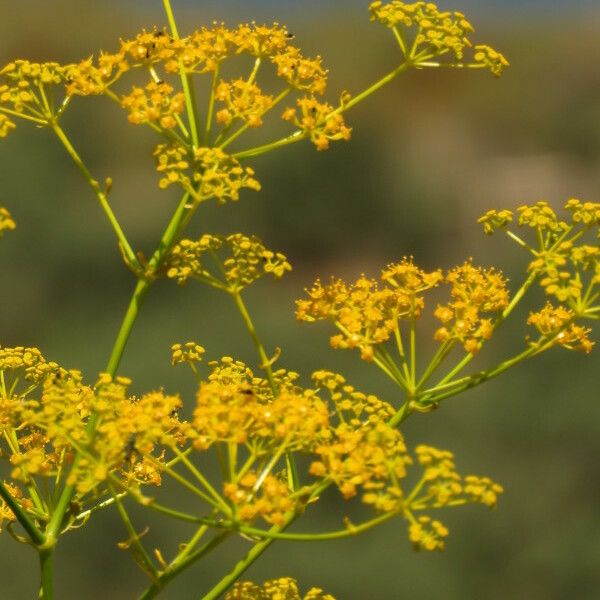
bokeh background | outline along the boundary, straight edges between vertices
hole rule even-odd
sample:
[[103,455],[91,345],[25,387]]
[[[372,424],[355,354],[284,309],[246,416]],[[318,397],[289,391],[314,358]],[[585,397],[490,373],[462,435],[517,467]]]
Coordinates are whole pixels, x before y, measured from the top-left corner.
[[[264,192],[246,192],[238,205],[204,207],[193,226],[196,231],[255,233],[289,256],[295,270],[280,283],[260,282],[247,296],[268,347],[283,346],[281,364],[306,374],[323,367],[344,371],[356,386],[394,400],[395,388],[353,354],[329,350],[327,329],[296,323],[292,303],[317,276],[375,274],[384,263],[411,254],[423,267],[448,267],[470,256],[477,262],[502,266],[517,285],[526,259],[502,237],[485,238],[475,220],[483,211],[546,199],[558,207],[571,196],[598,201],[600,194],[600,70],[597,63],[600,8],[595,0],[501,2],[456,0],[443,6],[464,11],[477,26],[476,39],[502,49],[513,65],[499,81],[484,72],[410,72],[348,114],[354,138],[319,154],[306,142],[254,161]],[[414,554],[401,521],[354,539],[316,544],[278,543],[247,574],[254,579],[293,575],[305,586],[319,585],[342,600],[375,599],[591,599],[600,597],[600,409],[598,398],[599,351],[587,356],[556,350],[406,424],[408,444],[427,443],[454,450],[461,471],[490,474],[507,488],[495,512],[472,506],[442,515],[452,532],[445,553]],[[0,345],[38,345],[48,357],[83,371],[90,380],[103,368],[133,284],[95,199],[50,133],[23,125],[0,146],[0,202],[11,210],[20,227],[2,241],[0,260]],[[307,54],[321,53],[331,70],[330,96],[334,101],[342,89],[357,90],[394,66],[398,55],[388,30],[369,23],[366,0],[240,1],[174,1],[183,32],[211,21],[284,21]],[[194,385],[185,372],[169,367],[169,345],[194,338],[214,357],[229,353],[254,363],[253,351],[227,299],[198,285],[181,288],[162,281],[149,296],[122,363],[122,372],[134,378],[136,392],[161,387],[193,401]],[[150,251],[177,199],[157,189],[150,153],[155,140],[102,98],[75,102],[64,123],[95,175],[114,178],[113,206],[135,247]],[[17,57],[73,62],[100,49],[114,50],[117,40],[164,21],[158,0],[28,0],[1,4],[0,64]],[[143,588],[143,578],[116,542],[126,537],[117,516],[108,512],[63,540],[58,557],[58,598],[130,600]],[[0,597],[10,600],[36,598],[37,568],[33,551],[0,535]],[[161,597],[173,600],[198,598],[249,546],[239,539],[181,577]],[[485,352],[480,364],[496,362],[524,344],[526,310],[542,301],[534,295],[515,321]],[[311,528],[338,528],[341,504],[333,493],[307,524]],[[151,536],[169,548],[185,538],[183,527],[152,522]],[[423,353],[433,348],[425,329]]]

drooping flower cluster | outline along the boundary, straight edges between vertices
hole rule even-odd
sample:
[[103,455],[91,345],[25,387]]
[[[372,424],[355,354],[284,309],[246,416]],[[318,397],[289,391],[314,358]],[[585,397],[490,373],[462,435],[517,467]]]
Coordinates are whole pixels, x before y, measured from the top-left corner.
[[[238,233],[227,236],[218,236],[206,234],[196,241],[185,239],[173,247],[165,263],[167,277],[174,279],[180,284],[186,283],[188,279],[193,278],[215,286],[239,291],[267,273],[278,279],[292,269],[284,254],[267,249],[256,236],[249,237]],[[226,248],[230,253],[216,266],[217,272],[207,267],[205,258],[215,258],[217,252]]]
[[[5,208],[0,206],[0,239],[6,231],[11,231],[16,228],[16,224],[11,215],[9,211]],[[0,123],[0,129],[1,127],[1,121]]]
[[[407,3],[397,0],[383,2],[378,0],[370,5],[371,19],[379,22],[393,30],[405,55],[410,59],[418,57],[425,61],[451,52],[455,60],[463,62],[465,50],[473,48],[469,36],[475,30],[462,13],[456,12],[440,11],[434,3],[422,1]],[[503,55],[486,45],[477,45],[474,49],[473,57],[474,65],[480,65],[489,69],[494,75],[499,76],[509,64]],[[416,31],[412,39],[408,40],[407,31],[413,27]]]
[[442,322],[443,326],[435,332],[434,337],[437,341],[444,342],[448,340],[455,339],[461,343],[467,352],[474,353],[478,351],[484,341],[490,339],[494,328],[494,320],[509,304],[509,294],[505,280],[500,272],[494,269],[485,269],[473,266],[471,262],[466,263],[449,271],[446,277],[446,282],[451,285],[451,293],[452,300],[448,304],[438,306],[434,313],[437,318]]
[[200,147],[190,152],[182,146],[177,144],[170,145],[160,144],[155,150],[154,154],[157,161],[157,170],[162,176],[158,186],[164,189],[173,184],[178,184],[192,196],[194,205],[214,198],[220,203],[239,200],[241,189],[248,188],[256,191],[260,191],[260,184],[254,177],[254,170],[249,167],[242,167],[236,159],[218,148]]
[[249,581],[237,582],[225,597],[225,600],[336,600],[333,596],[327,594],[319,588],[311,588],[305,595],[301,595],[296,581],[290,578],[281,578],[267,581],[261,585],[258,585]]

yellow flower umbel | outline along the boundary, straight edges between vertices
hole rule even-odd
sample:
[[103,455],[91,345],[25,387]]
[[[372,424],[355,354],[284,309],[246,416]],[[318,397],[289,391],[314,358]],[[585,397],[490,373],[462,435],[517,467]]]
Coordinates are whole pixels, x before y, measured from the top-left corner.
[[[476,45],[474,49],[469,37],[474,28],[461,12],[440,11],[434,3],[423,1],[408,3],[397,0],[387,2],[377,1],[370,5],[371,19],[379,22],[391,29],[405,57],[417,66],[433,66],[487,68],[496,76],[500,76],[509,63],[502,54],[486,45]],[[471,50],[471,61],[465,60],[466,50]]]
[[[600,203],[585,202],[572,198],[567,201],[564,208],[569,214],[568,218],[562,220],[547,202],[539,201],[534,204],[519,207],[517,225],[524,230],[524,235],[511,230],[509,226],[513,219],[512,211],[490,211],[480,219],[487,234],[501,229],[520,246],[530,253],[531,257],[528,269],[531,281],[537,281],[546,293],[561,304],[557,306],[547,305],[539,311],[531,314],[529,320],[543,336],[542,343],[554,339],[555,345],[590,352],[593,344],[588,338],[589,330],[574,323],[579,319],[595,320],[600,309],[598,302],[600,295],[600,248],[597,241],[600,230]],[[527,232],[533,232],[532,241],[527,240]]]
[[[249,237],[239,233],[226,236],[218,236],[206,234],[196,241],[184,239],[174,247],[166,263],[166,274],[170,279],[174,279],[180,284],[184,284],[191,278],[221,289],[230,289],[240,291],[267,273],[278,279],[292,269],[284,254],[267,249],[256,236]],[[226,248],[229,252],[223,260],[217,262],[217,252]],[[208,268],[212,261],[212,268]]]

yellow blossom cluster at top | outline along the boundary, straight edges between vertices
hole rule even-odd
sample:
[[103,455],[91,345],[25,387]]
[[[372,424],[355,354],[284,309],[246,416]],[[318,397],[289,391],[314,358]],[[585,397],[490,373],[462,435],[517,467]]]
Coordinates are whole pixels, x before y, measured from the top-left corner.
[[[191,277],[217,287],[239,291],[266,274],[279,278],[292,269],[284,254],[267,249],[256,236],[248,236],[238,233],[225,236],[206,234],[196,241],[185,239],[173,247],[165,263],[167,277],[174,279],[180,284],[186,283]],[[225,248],[230,254],[220,261],[216,253]],[[212,271],[206,264],[206,258],[213,259]]]
[[281,578],[273,580],[269,580],[260,585],[247,581],[237,582],[225,597],[225,600],[335,600],[335,598],[329,594],[318,588],[311,588],[305,595],[301,595],[296,581],[290,578]]
[[[0,206],[0,239],[6,231],[10,231],[16,229],[16,224],[11,215],[9,211],[5,208]],[[1,118],[0,120],[0,129],[1,127]]]
[[[435,3],[422,1],[408,3],[397,0],[383,2],[378,0],[370,5],[371,19],[379,22],[393,30],[404,53],[411,59],[419,57],[422,61],[452,53],[454,59],[463,62],[465,50],[474,48],[469,38],[474,28],[461,12],[440,11]],[[475,45],[473,55],[474,65],[487,68],[498,77],[509,64],[503,55],[486,45]],[[408,28],[414,28],[416,32],[414,39],[408,40],[405,33]]]

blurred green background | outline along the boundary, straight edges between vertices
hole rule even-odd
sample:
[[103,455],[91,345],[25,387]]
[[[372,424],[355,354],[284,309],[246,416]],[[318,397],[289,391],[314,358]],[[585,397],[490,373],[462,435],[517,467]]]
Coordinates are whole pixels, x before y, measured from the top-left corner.
[[[270,247],[286,251],[295,270],[280,283],[260,282],[247,296],[268,347],[283,346],[282,365],[307,374],[317,368],[340,369],[358,387],[394,401],[395,389],[356,355],[328,349],[328,328],[295,323],[292,303],[317,276],[375,274],[384,263],[411,254],[423,267],[448,267],[467,258],[503,267],[517,286],[526,259],[502,237],[485,238],[475,220],[486,210],[546,199],[558,207],[569,197],[600,200],[600,71],[597,64],[600,13],[597,2],[480,2],[459,0],[443,6],[465,11],[477,27],[476,39],[501,49],[513,64],[500,81],[483,72],[410,72],[348,114],[354,138],[320,154],[305,142],[254,161],[264,192],[244,194],[240,203],[202,208],[193,226],[196,231],[257,233]],[[277,543],[247,574],[256,580],[284,575],[295,576],[304,586],[319,585],[340,599],[591,599],[600,597],[600,409],[598,398],[598,351],[587,357],[556,350],[406,424],[407,444],[427,443],[454,450],[461,471],[488,474],[507,488],[495,513],[471,506],[441,515],[452,531],[445,553],[414,554],[401,521],[355,539],[319,544]],[[11,209],[19,230],[3,239],[0,250],[0,345],[36,345],[65,366],[82,369],[90,381],[103,368],[133,284],[95,199],[50,133],[19,124],[19,129],[0,145],[0,203]],[[307,54],[321,53],[331,70],[330,97],[334,102],[342,89],[357,90],[394,66],[398,56],[389,32],[368,22],[367,1],[243,2],[174,2],[183,32],[216,19],[232,24],[250,19],[285,22]],[[228,353],[255,363],[252,348],[227,298],[199,286],[178,287],[161,281],[149,295],[120,370],[134,379],[136,392],[163,386],[193,403],[193,381],[169,365],[169,346],[176,341],[197,340],[213,358]],[[129,126],[124,115],[104,98],[75,102],[64,123],[97,178],[114,178],[113,206],[135,247],[150,252],[177,200],[174,194],[158,191],[150,153],[155,141],[147,131]],[[102,48],[113,51],[119,38],[163,22],[159,1],[31,0],[1,5],[0,64],[17,57],[73,62]],[[58,598],[131,600],[142,589],[143,579],[116,541],[126,538],[116,514],[106,513],[63,539],[58,558]],[[4,536],[0,537],[0,598],[11,600],[36,598],[37,570],[34,553]],[[161,597],[180,600],[198,598],[249,546],[239,539],[181,577]],[[523,346],[526,308],[480,359],[490,364]],[[343,506],[333,493],[307,522],[310,528],[339,528]],[[164,540],[167,550],[185,538],[185,527],[151,522],[151,538]],[[432,349],[427,327],[420,348]]]

